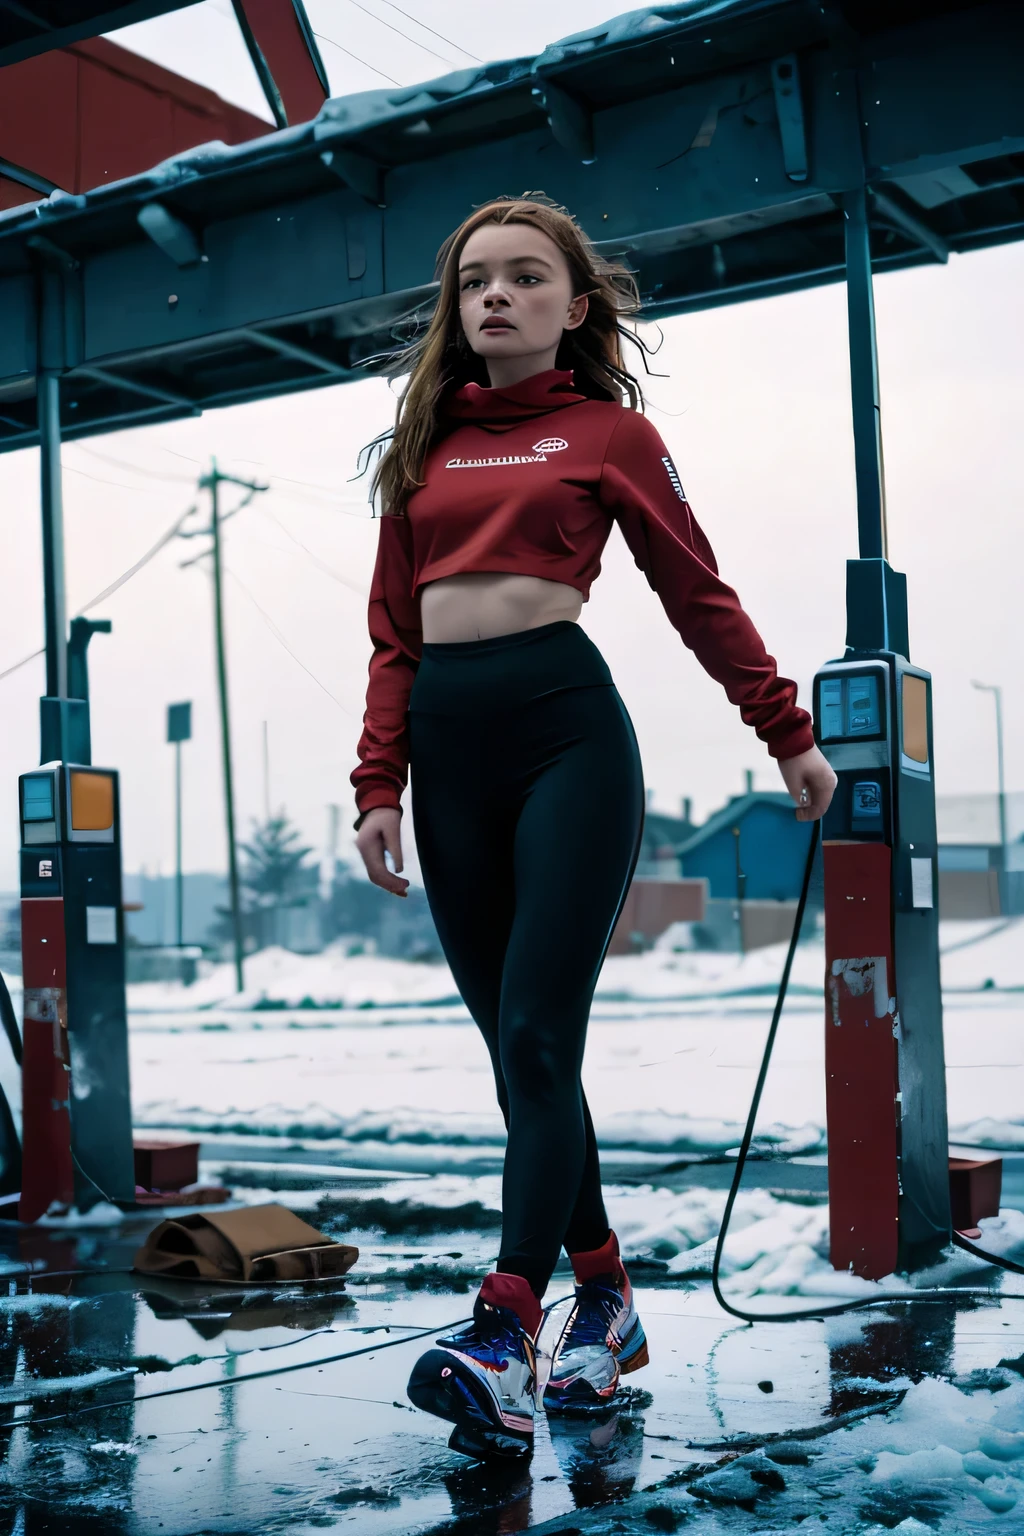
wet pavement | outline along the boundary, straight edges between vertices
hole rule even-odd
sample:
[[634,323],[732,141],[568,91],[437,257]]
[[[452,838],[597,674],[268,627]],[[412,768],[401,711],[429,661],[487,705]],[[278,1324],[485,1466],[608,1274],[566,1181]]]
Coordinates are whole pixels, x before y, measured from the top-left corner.
[[[431,1233],[402,1232],[400,1213],[388,1224],[387,1182],[380,1174],[278,1162],[279,1180],[331,1187],[320,1213],[357,1210],[366,1228],[344,1232],[365,1254],[345,1283],[266,1290],[147,1278],[131,1273],[132,1255],[160,1214],[146,1211],[98,1228],[0,1228],[0,1379],[0,1529],[18,1533],[196,1536],[200,1533],[301,1532],[338,1527],[356,1532],[499,1536],[526,1530],[618,1536],[661,1530],[779,1532],[807,1521],[841,1532],[987,1529],[992,1521],[1018,1531],[1012,1457],[993,1463],[1003,1482],[975,1480],[990,1504],[946,1493],[872,1482],[871,1455],[838,1452],[869,1424],[885,1428],[911,1384],[933,1377],[996,1403],[1014,1401],[1024,1356],[1024,1302],[1001,1293],[991,1271],[979,1272],[993,1292],[791,1325],[743,1325],[720,1311],[705,1281],[670,1282],[655,1268],[633,1270],[652,1361],[610,1409],[593,1418],[539,1420],[537,1446],[528,1464],[473,1464],[447,1449],[449,1427],[411,1409],[403,1390],[413,1362],[434,1334],[467,1317],[476,1276],[458,1271],[467,1232]],[[540,1344],[556,1335],[565,1303],[553,1307]],[[773,1176],[791,1191],[805,1177],[793,1166]],[[1005,1440],[1024,1462],[1024,1436],[1009,1428]],[[548,1303],[568,1294],[570,1281],[559,1274]],[[805,1181],[821,1177],[812,1161]]]

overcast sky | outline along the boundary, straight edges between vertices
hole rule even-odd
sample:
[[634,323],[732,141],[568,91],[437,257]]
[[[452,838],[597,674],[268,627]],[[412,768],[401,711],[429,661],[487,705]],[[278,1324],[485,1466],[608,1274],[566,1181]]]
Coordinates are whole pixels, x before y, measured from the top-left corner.
[[[194,481],[215,453],[221,467],[273,485],[226,528],[227,606],[237,791],[242,832],[263,809],[262,721],[269,722],[271,805],[285,807],[317,850],[325,843],[329,803],[342,806],[342,854],[351,847],[352,787],[369,652],[364,606],[377,538],[360,483],[350,484],[359,447],[391,421],[394,399],[381,381],[366,381],[69,445],[64,450],[69,611],[73,612],[143,554],[194,499]],[[909,575],[912,659],[934,671],[939,793],[996,788],[992,699],[971,689],[973,677],[1005,685],[1008,787],[1024,787],[1021,611],[1024,377],[1024,248],[1015,245],[876,280],[891,562]],[[844,290],[835,286],[668,321],[648,392],[651,416],[668,443],[697,516],[784,672],[798,679],[805,705],[816,666],[843,651],[845,559],[857,553]],[[167,702],[194,700],[195,740],[185,748],[185,864],[193,871],[225,867],[209,580],[203,568],[179,569],[198,546],[177,541],[102,607],[115,631],[91,643],[94,760],[122,770],[125,868],[171,871],[173,864],[172,750],[164,742]],[[615,530],[582,623],[606,655],[637,730],[655,805],[673,811],[690,794],[703,814],[740,789],[746,767],[764,789],[781,785],[767,753],[683,647]],[[0,501],[5,557],[0,567],[0,673],[42,642],[37,454],[0,456]],[[118,33],[119,41],[255,110],[265,110],[225,0],[204,0],[198,7]],[[594,0],[522,0],[514,9],[456,0],[410,0],[403,8],[478,57],[513,57],[604,18],[608,8]],[[405,83],[440,73],[466,54],[422,29],[416,35],[445,62],[389,31],[349,0],[306,0],[315,28],[366,63],[321,43],[334,94],[381,85],[370,65]],[[16,886],[16,774],[36,764],[41,660],[1,681],[0,782],[8,786],[0,850],[0,889]],[[366,9],[411,33],[416,28],[384,0],[365,0]]]

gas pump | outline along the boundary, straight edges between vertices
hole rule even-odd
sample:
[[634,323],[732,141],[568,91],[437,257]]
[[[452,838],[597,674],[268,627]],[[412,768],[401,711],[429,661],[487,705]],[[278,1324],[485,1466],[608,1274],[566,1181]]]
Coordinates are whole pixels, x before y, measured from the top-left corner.
[[837,790],[822,825],[826,967],[826,1096],[832,1265],[872,1279],[928,1262],[950,1238],[948,1143],[938,938],[937,861],[930,674],[909,663],[905,579],[881,560],[859,560],[848,564],[848,611],[851,616],[845,657],[825,665],[814,679],[815,738],[838,777]]
[[70,742],[78,761],[51,760],[19,777],[19,807],[24,1025],[22,1055],[22,1179],[19,1220],[34,1222],[54,1203],[86,1209],[101,1199],[133,1204],[135,1188],[129,1085],[118,774],[91,765],[85,648],[92,632],[108,630],[110,624],[75,620],[70,648],[75,696],[41,700],[44,747]]

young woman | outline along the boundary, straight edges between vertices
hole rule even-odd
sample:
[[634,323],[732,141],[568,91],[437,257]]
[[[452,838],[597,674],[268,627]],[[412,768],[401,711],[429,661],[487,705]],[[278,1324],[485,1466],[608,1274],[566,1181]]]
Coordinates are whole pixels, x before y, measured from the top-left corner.
[[450,1444],[468,1453],[520,1453],[532,1444],[535,1391],[534,1348],[545,1290],[563,1246],[576,1274],[575,1304],[555,1350],[542,1401],[548,1412],[598,1405],[614,1395],[620,1376],[648,1362],[647,1344],[603,1201],[596,1138],[580,1077],[590,1004],[638,856],[646,797],[634,729],[602,656],[577,623],[614,522],[681,637],[774,755],[802,820],[821,817],[836,779],[812,740],[810,720],[718,569],[660,435],[640,411],[640,390],[623,362],[621,318],[639,307],[628,271],[601,259],[569,215],[538,195],[481,206],[446,242],[438,257],[439,296],[430,328],[401,365],[407,378],[394,432],[375,476],[383,512],[368,612],[373,649],[355,785],[359,850],[374,884],[403,897],[400,803],[411,765],[414,829],[429,905],[457,985],[488,1046],[506,1129],[501,1256],[480,1290],[471,1327],[424,1354],[408,1383],[413,1403],[456,1424]]

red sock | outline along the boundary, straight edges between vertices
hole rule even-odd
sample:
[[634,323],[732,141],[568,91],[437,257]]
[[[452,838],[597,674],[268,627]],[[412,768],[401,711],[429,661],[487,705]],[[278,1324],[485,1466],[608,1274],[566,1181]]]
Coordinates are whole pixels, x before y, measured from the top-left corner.
[[543,1314],[540,1303],[526,1279],[516,1274],[494,1272],[487,1275],[481,1287],[480,1296],[483,1301],[492,1305],[506,1308],[517,1315],[531,1338],[535,1338],[540,1326]]
[[570,1254],[576,1282],[582,1284],[589,1280],[605,1276],[614,1276],[616,1280],[625,1277],[625,1271],[621,1261],[618,1241],[614,1231],[610,1231],[608,1240],[599,1248],[578,1253]]

